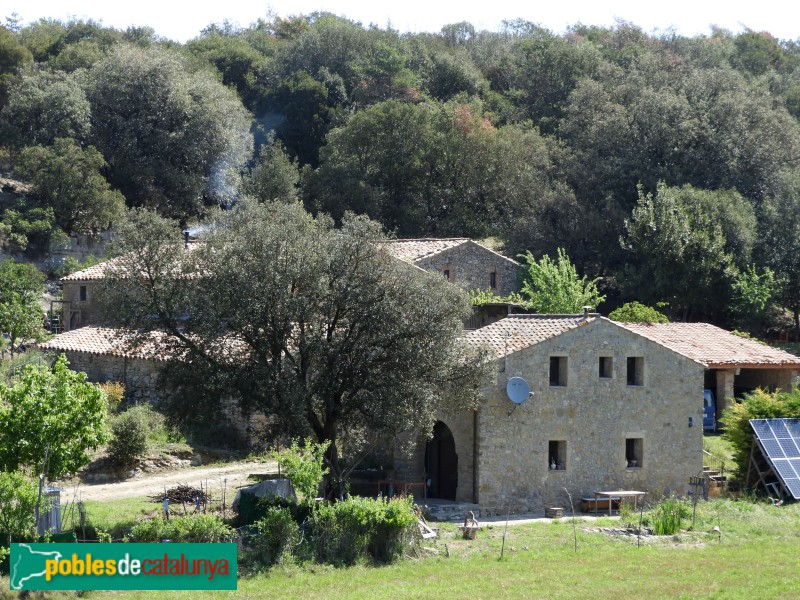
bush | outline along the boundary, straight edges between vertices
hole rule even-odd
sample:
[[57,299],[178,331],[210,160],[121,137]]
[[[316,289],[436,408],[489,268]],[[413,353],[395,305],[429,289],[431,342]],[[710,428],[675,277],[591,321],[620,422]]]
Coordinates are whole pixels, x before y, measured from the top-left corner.
[[240,495],[239,499],[237,525],[246,525],[262,519],[271,509],[288,509],[295,523],[302,524],[310,516],[311,512],[310,506],[306,504],[299,504],[291,500],[274,495],[271,495],[259,498],[252,494],[244,492]]
[[107,397],[108,413],[112,415],[117,413],[124,398],[125,387],[123,383],[107,381],[96,385],[105,392]]
[[254,553],[261,562],[269,565],[281,562],[293,553],[293,548],[299,544],[302,538],[300,528],[289,509],[285,508],[269,507],[265,515],[254,524],[256,532],[251,538],[250,543]]
[[148,405],[141,404],[133,406],[118,416],[112,426],[113,437],[108,447],[108,453],[113,462],[119,465],[130,465],[138,458],[146,454],[148,446],[148,437],[151,431],[163,426],[164,417],[155,411]]
[[720,420],[725,429],[724,437],[731,442],[734,449],[734,457],[738,466],[737,476],[743,479],[746,475],[749,463],[753,434],[749,421],[753,419],[772,418],[800,418],[800,390],[795,390],[790,393],[770,392],[758,389],[745,395],[742,400],[731,405],[725,410]]
[[313,500],[318,494],[324,476],[329,470],[323,467],[324,455],[329,445],[329,442],[318,444],[307,438],[301,448],[297,440],[293,440],[290,446],[280,451],[272,451],[271,456],[280,464],[282,472],[292,483],[296,491],[301,494],[305,503]]
[[4,543],[13,539],[19,539],[32,533],[34,526],[34,513],[38,495],[36,484],[32,480],[17,472],[0,472],[0,530],[7,536],[0,542]]
[[319,504],[313,511],[311,517],[311,527],[315,552],[317,560],[337,565],[351,565],[361,558],[370,558],[378,562],[391,562],[402,556],[413,535],[413,527],[417,520],[411,498],[375,499],[352,497],[342,502]]
[[673,498],[664,498],[651,512],[650,517],[652,521],[653,529],[653,533],[657,535],[671,535],[680,531],[683,520],[689,517],[691,512],[687,504],[683,501]]
[[172,542],[189,542],[193,543],[230,541],[235,531],[223,522],[218,516],[202,514],[173,517],[168,520],[156,519],[145,521],[134,526],[129,535],[130,542],[150,543],[159,542],[163,539],[168,539]]

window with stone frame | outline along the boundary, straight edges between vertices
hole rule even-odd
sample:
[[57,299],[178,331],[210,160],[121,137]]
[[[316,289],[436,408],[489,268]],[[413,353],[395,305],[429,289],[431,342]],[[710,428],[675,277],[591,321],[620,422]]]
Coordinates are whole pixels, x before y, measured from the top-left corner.
[[613,378],[613,356],[599,356],[598,369],[599,367],[598,375],[600,379],[609,379]]
[[549,385],[552,387],[566,387],[568,382],[568,358],[565,356],[550,356],[549,375]]
[[88,301],[87,300],[87,287],[88,286],[82,285],[80,286],[79,287],[79,301],[84,302]]
[[627,357],[626,372],[626,380],[628,386],[644,386],[644,357],[637,356],[639,357]]
[[442,266],[442,273],[447,280],[451,283],[455,283],[455,274],[454,269],[452,264],[449,263]]
[[643,438],[626,438],[625,443],[625,453],[627,464],[627,468],[638,468],[643,466]]
[[491,268],[488,273],[488,283],[489,289],[493,291],[497,290],[499,286],[498,281],[498,273],[496,268]]
[[567,464],[567,442],[564,440],[550,440],[548,444],[548,469],[561,471],[566,470]]

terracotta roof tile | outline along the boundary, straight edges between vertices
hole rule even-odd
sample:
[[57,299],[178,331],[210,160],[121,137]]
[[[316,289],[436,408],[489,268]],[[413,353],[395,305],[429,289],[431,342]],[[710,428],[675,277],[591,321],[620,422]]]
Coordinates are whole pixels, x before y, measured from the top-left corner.
[[113,266],[118,261],[117,257],[97,264],[62,277],[60,281],[86,281],[99,280],[104,278],[108,268]]
[[420,238],[418,239],[404,239],[390,240],[385,242],[385,246],[395,257],[412,263],[440,253],[463,244],[469,242],[470,238]]
[[800,370],[800,358],[781,350],[733,334],[725,330],[706,323],[682,323],[650,324],[616,323],[625,328],[705,365],[707,368],[742,367],[795,367]]
[[137,344],[133,345],[136,336],[132,332],[113,328],[94,326],[86,326],[56,336],[47,342],[40,344],[39,348],[46,351],[71,352],[78,352],[96,355],[106,355],[160,361],[166,361],[170,359],[169,350],[166,344],[166,334],[159,332],[151,332]]
[[582,315],[537,315],[511,315],[494,323],[478,329],[467,332],[465,338],[469,344],[481,345],[489,349],[492,358],[497,358],[523,349],[595,320],[599,316],[592,314],[587,318]]

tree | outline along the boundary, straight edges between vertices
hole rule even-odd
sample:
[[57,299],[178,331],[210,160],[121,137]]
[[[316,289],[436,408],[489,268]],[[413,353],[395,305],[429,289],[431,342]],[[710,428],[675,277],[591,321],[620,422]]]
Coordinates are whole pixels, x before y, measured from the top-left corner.
[[73,138],[81,142],[87,140],[91,127],[91,109],[85,93],[74,76],[45,70],[32,70],[23,75],[17,84],[10,89],[7,106],[2,111],[3,120],[9,124],[10,140],[17,148],[29,145],[50,145],[59,137]]
[[252,137],[249,131],[250,117],[234,91],[224,86],[208,71],[194,69],[186,58],[177,52],[154,46],[147,48],[120,45],[86,74],[86,92],[91,105],[93,124],[91,142],[103,155],[108,165],[108,179],[112,186],[120,190],[132,206],[149,206],[168,216],[181,219],[197,214],[205,205],[230,200],[242,165],[249,159],[252,151]]
[[272,141],[268,145],[262,146],[258,162],[243,178],[241,189],[243,193],[261,201],[280,200],[288,203],[296,200],[298,193],[297,187],[300,177],[296,163],[289,158],[280,142]]
[[776,180],[774,193],[764,201],[762,207],[760,256],[763,264],[771,268],[775,275],[777,282],[776,298],[782,306],[792,311],[796,335],[800,335],[800,175],[791,171],[784,171]]
[[43,313],[40,303],[41,296],[44,291],[43,281],[44,277],[33,265],[16,262],[12,259],[8,259],[0,263],[0,329],[9,335],[9,349],[12,355],[17,351],[21,342],[26,341],[38,341],[44,338],[45,333],[42,327],[43,321]]
[[619,322],[642,323],[668,323],[669,321],[665,315],[656,309],[642,304],[638,302],[634,301],[625,304],[621,307],[612,311],[609,315],[609,319]]
[[738,325],[753,333],[763,324],[773,305],[777,286],[774,273],[768,266],[761,273],[754,264],[744,270],[740,271],[736,276],[732,286],[731,310],[735,317]]
[[257,411],[266,415],[284,437],[311,436],[319,443],[329,442],[325,458],[333,480],[341,484],[340,449],[353,456],[357,445],[372,434],[387,442],[396,435],[432,425],[434,411],[448,401],[456,405],[470,405],[476,399],[480,357],[466,350],[461,340],[462,322],[471,310],[465,294],[439,277],[417,271],[383,251],[379,226],[363,218],[346,217],[340,230],[326,217],[311,218],[299,205],[245,201],[215,218],[203,243],[186,253],[174,230],[148,213],[133,213],[131,223],[120,229],[121,255],[106,279],[102,292],[122,327],[165,331],[164,350],[184,358],[169,363],[163,378],[193,401],[175,404],[186,420],[220,412],[220,398],[234,398],[245,412]]
[[579,277],[576,269],[563,249],[558,248],[556,261],[545,255],[538,262],[530,252],[519,256],[527,262],[521,293],[529,297],[529,306],[541,314],[574,314],[582,312],[584,306],[595,307],[606,299],[600,294],[596,286],[600,278],[590,280],[586,277]]
[[57,224],[68,233],[92,234],[108,228],[120,214],[125,205],[124,197],[120,192],[111,189],[100,171],[107,166],[101,154],[92,146],[82,149],[73,139],[57,138],[51,146],[36,146],[25,148],[21,153],[14,170],[15,175],[30,182],[40,203],[53,209]]
[[26,464],[37,472],[44,462],[45,474],[51,480],[75,472],[89,462],[88,449],[93,449],[109,440],[106,418],[105,394],[101,389],[87,382],[85,374],[71,371],[65,358],[62,354],[51,367],[44,365],[26,365],[12,385],[0,383],[0,464],[3,470],[14,470]]
[[626,234],[621,241],[623,248],[629,252],[629,262],[621,278],[624,291],[652,304],[664,301],[684,319],[698,315],[712,316],[721,312],[727,303],[732,279],[736,272],[733,255],[726,250],[727,242],[720,221],[713,217],[703,201],[699,201],[707,192],[687,186],[673,189],[660,182],[655,196],[639,188],[639,201],[630,218],[625,221]]
[[32,56],[28,50],[23,46],[19,42],[15,31],[6,27],[0,26],[0,110],[6,103],[9,84],[19,68],[32,61]]

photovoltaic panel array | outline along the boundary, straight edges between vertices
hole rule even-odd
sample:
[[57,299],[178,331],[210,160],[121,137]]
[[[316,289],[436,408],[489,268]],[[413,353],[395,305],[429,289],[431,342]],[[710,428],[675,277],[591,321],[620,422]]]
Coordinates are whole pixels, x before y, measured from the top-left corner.
[[800,419],[777,418],[779,419],[751,419],[750,423],[756,435],[764,455],[772,465],[774,471],[781,480],[786,488],[796,500],[800,500]]

